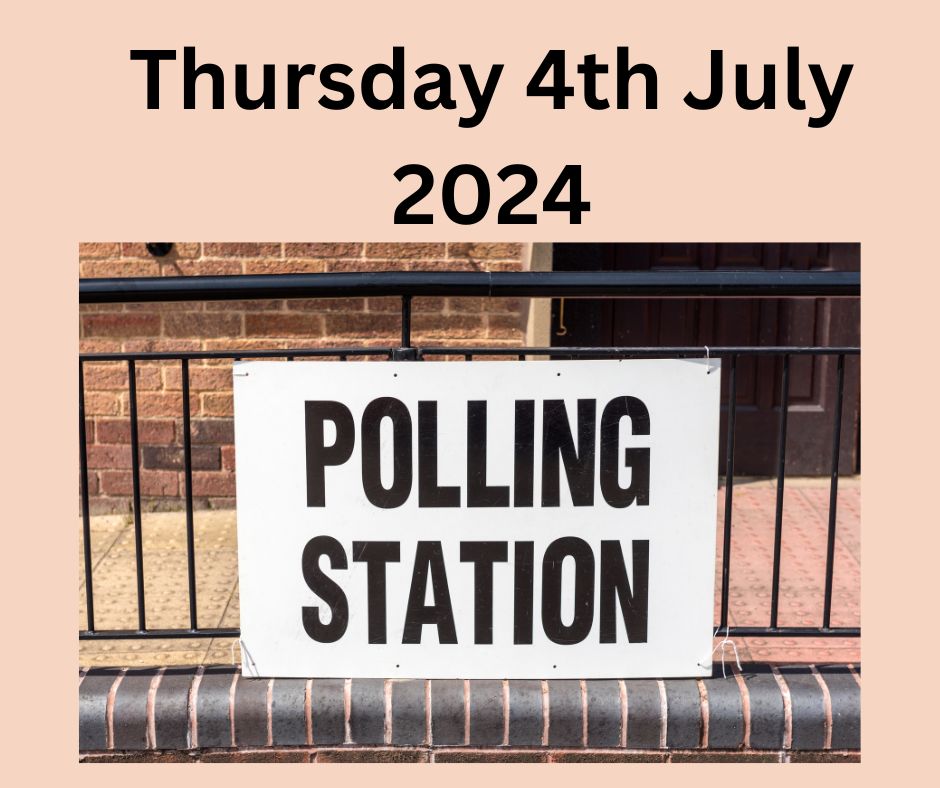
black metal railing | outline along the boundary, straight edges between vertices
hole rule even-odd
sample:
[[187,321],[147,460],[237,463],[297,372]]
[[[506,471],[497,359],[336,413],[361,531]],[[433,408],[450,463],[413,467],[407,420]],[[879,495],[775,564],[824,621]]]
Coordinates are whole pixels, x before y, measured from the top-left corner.
[[[411,305],[413,296],[608,298],[785,298],[860,297],[860,274],[853,272],[816,271],[808,272],[541,272],[511,273],[401,272],[80,280],[80,303],[103,303],[394,296],[401,298],[401,341],[399,346],[377,347],[362,346],[232,351],[191,351],[79,354],[79,420],[81,504],[87,628],[78,633],[82,640],[238,637],[238,628],[199,627],[197,608],[191,420],[189,389],[189,361],[329,357],[345,360],[357,356],[381,357],[391,361],[416,361],[435,356],[452,356],[471,361],[477,356],[514,356],[523,361],[535,356],[562,359],[686,358],[703,356],[707,350],[700,346],[656,347],[559,347],[413,346],[411,339]],[[831,626],[842,413],[846,358],[861,355],[858,346],[728,346],[707,348],[709,356],[722,358],[729,391],[725,450],[726,474],[719,620],[715,626],[730,636],[859,637],[860,627]],[[834,408],[823,612],[820,626],[780,626],[778,621],[791,358],[795,356],[836,356],[837,395]],[[146,615],[137,402],[137,363],[174,360],[180,364],[182,383],[182,436],[189,617],[188,628],[148,629]],[[85,405],[84,365],[89,362],[113,362],[127,365],[138,629],[97,629],[95,624]],[[729,610],[738,358],[771,355],[782,360],[770,618],[767,626],[729,626]]]

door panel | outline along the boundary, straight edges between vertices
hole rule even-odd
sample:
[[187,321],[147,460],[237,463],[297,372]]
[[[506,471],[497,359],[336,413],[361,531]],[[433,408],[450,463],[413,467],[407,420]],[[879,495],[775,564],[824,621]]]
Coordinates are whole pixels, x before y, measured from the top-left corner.
[[[731,345],[758,346],[856,345],[859,341],[859,308],[858,299],[622,299],[609,301],[557,299],[552,304],[552,343],[556,346],[704,346]],[[675,244],[555,244],[553,255],[554,270],[859,270],[860,252],[858,244],[828,244],[681,243]],[[792,356],[790,367],[790,407],[788,420],[787,473],[795,475],[823,475],[829,473],[836,390],[836,357]],[[783,361],[779,357],[741,357],[737,364],[735,473],[746,475],[772,475],[776,473]],[[857,471],[859,358],[846,358],[846,381],[839,471],[849,473]],[[728,375],[722,375],[722,465],[725,457],[725,424],[728,396]]]

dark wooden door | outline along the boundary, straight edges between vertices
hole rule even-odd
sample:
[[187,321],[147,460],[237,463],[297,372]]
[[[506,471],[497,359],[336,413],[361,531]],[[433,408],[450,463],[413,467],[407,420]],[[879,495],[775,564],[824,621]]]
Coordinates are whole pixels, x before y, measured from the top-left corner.
[[[858,345],[859,341],[859,299],[625,299],[601,301],[568,299],[552,303],[552,344],[556,346],[686,346]],[[556,244],[553,248],[554,270],[820,270],[859,270],[860,249],[858,244],[776,243],[702,243],[656,244],[627,243],[623,244]],[[787,445],[787,473],[791,475],[822,475],[830,472],[836,389],[837,358],[792,356],[790,366],[790,402]],[[771,475],[776,474],[783,360],[778,357],[741,357],[737,364],[735,472],[742,475]],[[849,473],[858,471],[859,399],[859,358],[847,357],[839,471]],[[722,375],[721,460],[723,465],[728,391],[728,375]]]

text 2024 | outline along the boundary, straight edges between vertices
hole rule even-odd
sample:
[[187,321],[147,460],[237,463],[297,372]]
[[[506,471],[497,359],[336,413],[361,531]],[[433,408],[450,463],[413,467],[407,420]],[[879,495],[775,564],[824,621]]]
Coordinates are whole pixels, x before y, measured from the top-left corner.
[[[445,215],[452,222],[462,225],[473,225],[484,219],[490,210],[491,200],[490,177],[478,166],[470,164],[459,164],[448,170],[441,181],[440,200]],[[509,185],[498,211],[497,224],[537,224],[539,214],[532,211],[529,201],[538,189],[538,176],[532,167],[522,164],[509,164],[496,173],[498,180]],[[566,164],[545,193],[541,206],[543,212],[567,212],[569,224],[581,224],[583,213],[590,211],[591,203],[582,199],[581,165]],[[418,207],[435,188],[435,175],[427,166],[415,163],[403,165],[393,174],[399,182],[413,176],[418,178],[417,187],[397,205],[394,215],[394,224],[434,224],[435,212],[418,212]],[[458,207],[456,196],[458,184],[462,179],[469,183],[460,186],[464,192],[463,205]]]

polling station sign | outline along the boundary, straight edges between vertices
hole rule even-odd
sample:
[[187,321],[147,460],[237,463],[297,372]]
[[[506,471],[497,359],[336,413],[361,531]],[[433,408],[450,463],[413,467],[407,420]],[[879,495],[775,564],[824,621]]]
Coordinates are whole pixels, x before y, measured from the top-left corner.
[[711,667],[720,373],[716,359],[493,362],[240,362],[234,368],[238,540],[243,672],[254,676],[492,678],[705,676]]

